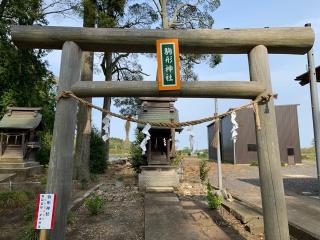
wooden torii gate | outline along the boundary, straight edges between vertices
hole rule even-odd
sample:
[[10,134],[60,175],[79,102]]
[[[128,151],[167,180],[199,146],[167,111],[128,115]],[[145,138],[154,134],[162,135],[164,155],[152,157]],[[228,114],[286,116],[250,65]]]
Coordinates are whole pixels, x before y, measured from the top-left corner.
[[[62,56],[58,88],[58,92],[72,90],[78,97],[122,97],[126,96],[147,97],[169,97],[226,98],[253,99],[260,95],[272,92],[271,80],[268,59],[268,54],[305,54],[312,49],[315,37],[312,27],[285,28],[243,29],[232,30],[234,29],[215,30],[211,29],[193,30],[157,30],[105,29],[62,27],[13,26],[12,31],[12,38],[17,47],[25,48],[62,49]],[[80,82],[80,63],[82,51],[137,52],[156,52],[156,39],[175,38],[179,39],[180,53],[196,53],[247,54],[249,62],[250,81],[215,81],[183,82],[180,91],[159,91],[156,82],[142,82],[138,81],[122,82]],[[256,129],[257,135],[258,157],[265,231],[265,239],[270,240],[285,240],[289,239],[288,223],[283,183],[280,168],[280,160],[274,104],[272,98],[269,102],[259,104],[259,113],[261,124],[261,129]],[[55,229],[50,234],[50,239],[61,240],[65,238],[67,210],[70,197],[72,178],[72,170],[77,104],[73,98],[62,99],[57,103],[48,177],[47,192],[53,192],[57,194],[57,204],[54,222]]]

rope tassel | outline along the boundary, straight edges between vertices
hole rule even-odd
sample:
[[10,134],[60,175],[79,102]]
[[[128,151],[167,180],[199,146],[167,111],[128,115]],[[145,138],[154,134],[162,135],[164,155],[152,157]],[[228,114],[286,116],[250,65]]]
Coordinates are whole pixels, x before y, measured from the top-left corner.
[[236,112],[233,111],[231,114],[231,122],[233,126],[231,130],[231,131],[232,136],[231,141],[232,139],[235,144],[237,140],[237,134],[238,136],[237,130],[239,127],[238,123],[236,121]]
[[256,128],[259,130],[261,130],[261,125],[259,113],[258,103],[256,102],[253,103],[253,108],[255,116]]
[[142,150],[142,154],[145,154],[146,150],[146,145],[149,140],[150,140],[151,136],[149,132],[149,131],[151,127],[151,126],[152,125],[148,124],[143,128],[142,133],[144,133],[145,137],[140,144],[140,146]]

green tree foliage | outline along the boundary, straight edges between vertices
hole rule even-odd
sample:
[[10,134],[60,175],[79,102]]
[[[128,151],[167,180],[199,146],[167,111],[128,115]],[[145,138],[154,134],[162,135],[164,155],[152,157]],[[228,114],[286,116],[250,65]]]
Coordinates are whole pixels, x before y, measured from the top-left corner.
[[[173,29],[212,29],[214,22],[213,13],[220,5],[220,0],[155,0],[151,1],[143,1],[151,6],[157,13],[159,17],[159,21],[154,24],[154,28]],[[212,68],[218,65],[222,60],[221,54],[180,54],[181,70],[181,78],[185,81],[197,81],[198,77],[194,70],[195,65],[205,62]]]
[[23,49],[17,49],[11,41],[9,26],[17,24],[23,25],[42,24],[46,24],[47,22],[44,17],[42,1],[38,0],[19,0],[15,1],[3,0],[0,5],[0,97],[0,116],[4,116],[3,115],[7,106],[39,106],[43,108],[44,124],[46,130],[51,130],[53,126],[54,112],[54,102],[55,80],[53,74],[47,70],[47,63],[42,59],[46,54],[45,50]]
[[[97,27],[102,28],[106,27],[113,28],[119,28],[123,29],[128,28],[150,28],[153,23],[158,20],[158,15],[150,5],[145,3],[139,3],[139,1],[135,1],[123,0],[119,1],[109,0],[99,0],[97,3]],[[117,80],[130,81],[134,80],[136,81],[143,80],[144,73],[141,66],[138,62],[138,55],[131,53],[112,53],[110,58],[106,52],[102,57],[101,65],[106,81]],[[136,98],[115,98],[114,101],[116,107],[120,108],[120,113],[127,115],[136,115],[141,102]],[[109,109],[111,102],[105,99],[104,109]]]
[[48,6],[44,6],[44,1],[38,0],[18,0],[14,1],[4,0],[0,4],[0,97],[0,119],[8,106],[31,107],[42,107],[43,120],[44,124],[44,131],[39,135],[44,137],[38,159],[42,165],[48,163],[51,144],[51,134],[53,127],[54,120],[55,102],[54,97],[56,90],[56,84],[54,76],[47,68],[47,62],[42,59],[48,53],[44,50],[38,49],[19,49],[12,43],[10,35],[10,25],[29,25],[38,24],[43,25],[47,24],[46,15],[53,13],[63,12],[69,7],[62,9],[55,9],[62,1],[52,1]]
[[[129,16],[129,20],[118,18],[118,27],[123,28],[129,27],[142,28],[147,28],[182,29],[199,29],[212,28],[214,23],[213,13],[220,5],[220,0],[155,0],[151,1],[139,1],[130,6],[124,11],[126,16]],[[198,81],[198,76],[194,71],[195,66],[203,62],[207,63],[209,67],[214,68],[222,61],[222,56],[218,54],[180,54],[181,70],[181,78],[185,81]],[[132,98],[115,98],[114,102],[116,107],[120,107],[120,113],[127,115],[136,115],[141,103],[138,99]],[[141,80],[134,75],[133,80]],[[148,16],[148,21],[142,17],[144,16]]]
[[45,131],[38,134],[40,136],[41,142],[41,147],[39,151],[37,153],[36,158],[42,166],[43,165],[48,165],[50,156],[51,145],[52,141],[52,136],[51,132],[47,131]]
[[141,106],[141,102],[142,102],[139,98],[131,97],[121,97],[123,98],[118,97],[116,98],[114,98],[114,105],[120,109],[119,112],[124,115],[128,116],[129,115],[133,116],[137,115],[139,110]]
[[107,166],[106,157],[105,159],[106,154],[105,149],[105,143],[101,137],[100,133],[96,128],[92,128],[90,142],[90,173],[95,174],[99,174],[104,173]]
[[140,144],[142,141],[144,137],[144,134],[137,129],[136,132],[136,137],[135,141],[131,144],[130,153],[130,161],[134,170],[137,173],[141,173],[140,166],[147,165],[147,161],[146,160],[142,155],[142,149],[140,148]]

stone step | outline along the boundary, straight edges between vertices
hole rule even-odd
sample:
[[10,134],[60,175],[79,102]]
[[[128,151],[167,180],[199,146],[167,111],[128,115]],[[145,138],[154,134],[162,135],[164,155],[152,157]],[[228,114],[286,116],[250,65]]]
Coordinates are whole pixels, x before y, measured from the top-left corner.
[[16,158],[0,158],[0,164],[3,163],[22,163],[25,161],[21,158],[23,157],[20,157]]
[[159,192],[166,193],[170,193],[174,192],[174,191],[173,187],[146,187],[146,192],[156,192],[161,193]]
[[38,171],[36,170],[41,170],[42,166],[40,165],[38,166],[33,166],[25,167],[13,168],[7,167],[9,168],[0,168],[0,173],[16,173],[33,170]]
[[12,150],[21,149],[21,146],[11,145],[7,146],[6,145],[5,150]]
[[14,178],[16,174],[14,173],[10,173],[12,174],[0,174],[0,183],[6,182],[11,180],[11,182]]
[[23,168],[35,166],[39,166],[41,165],[37,162],[32,161],[34,162],[1,162],[0,160],[0,169],[3,168]]
[[3,161],[3,159],[22,159],[23,156],[22,153],[18,153],[20,154],[3,154],[0,159],[0,161]]
[[262,234],[264,231],[263,218],[262,214],[257,211],[254,209],[250,208],[245,204],[240,201],[236,200],[232,202],[224,201],[223,204],[224,208],[226,209],[239,220],[244,224],[245,224],[245,228],[251,233],[255,235]]

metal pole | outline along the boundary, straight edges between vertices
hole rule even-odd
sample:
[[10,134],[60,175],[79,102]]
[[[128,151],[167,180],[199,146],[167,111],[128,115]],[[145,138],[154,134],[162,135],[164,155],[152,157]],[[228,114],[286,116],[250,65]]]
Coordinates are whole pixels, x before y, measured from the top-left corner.
[[[316,154],[317,176],[317,177],[320,182],[320,123],[319,102],[317,89],[316,74],[314,60],[314,55],[313,48],[307,53],[308,59],[308,66],[310,81],[310,85],[311,103],[313,119],[314,134],[315,150]],[[310,24],[306,24],[305,27],[309,27],[312,25]]]
[[[215,124],[218,124],[216,129],[217,131],[217,155],[218,173],[218,186],[219,190],[221,190],[223,189],[222,182],[222,175],[221,158],[220,140],[220,120],[217,120]],[[218,115],[218,101],[216,97],[215,100],[215,115]]]
[[237,164],[236,153],[236,143],[237,142],[233,141],[233,150],[234,160],[234,164]]

